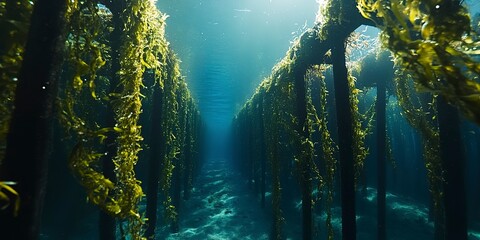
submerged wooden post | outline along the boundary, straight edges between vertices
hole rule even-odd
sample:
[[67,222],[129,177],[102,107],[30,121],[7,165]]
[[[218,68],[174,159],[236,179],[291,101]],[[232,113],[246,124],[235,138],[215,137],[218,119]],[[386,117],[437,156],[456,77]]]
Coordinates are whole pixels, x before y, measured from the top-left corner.
[[[180,229],[180,223],[179,225],[180,218],[181,200],[182,200],[181,196],[182,174],[182,167],[180,162],[179,165],[176,165],[173,170],[172,185],[173,194],[172,195],[172,203],[175,208],[177,215],[172,221],[170,227],[171,232],[174,233],[178,233]],[[181,161],[183,161],[179,158],[176,158],[177,163]]]
[[182,183],[185,166],[185,153],[184,149],[185,145],[186,121],[186,115],[180,113],[186,113],[187,103],[183,101],[183,93],[177,90],[176,97],[178,108],[179,119],[178,122],[179,126],[176,133],[177,139],[180,143],[180,152],[175,158],[175,166],[173,170],[172,181],[172,188],[173,192],[172,197],[172,203],[175,208],[177,215],[172,221],[170,227],[172,233],[178,233],[180,229],[180,217],[182,197],[181,196],[182,187]]
[[[102,159],[102,172],[105,177],[113,182],[115,182],[116,177],[114,171],[115,165],[114,167],[113,159],[117,152],[117,146],[115,141],[116,137],[115,133],[109,132],[105,141],[106,149],[106,155]],[[99,215],[99,240],[116,240],[116,222],[115,218],[102,210],[100,210]],[[113,110],[111,107],[107,107],[106,118],[106,126],[115,126],[115,119]]]
[[[114,167],[113,159],[117,153],[116,134],[109,132],[105,141],[106,149],[106,155],[102,159],[102,172],[105,177],[113,182],[115,182],[116,177],[114,171],[115,165]],[[116,240],[116,222],[115,218],[104,211],[100,210],[99,214],[99,234],[100,240]],[[106,110],[106,116],[105,120],[106,126],[115,126],[115,122],[116,123],[114,111],[110,103]],[[110,89],[110,93],[114,91],[115,87],[114,87],[119,81],[118,77],[112,77]],[[117,58],[116,60],[112,50],[112,75],[116,75],[113,70],[115,66],[115,61],[119,61]],[[118,63],[118,70],[119,68],[119,62]]]
[[445,219],[445,240],[467,240],[466,192],[465,187],[465,155],[462,141],[460,125],[460,118],[457,109],[449,104],[443,97],[438,97],[438,116],[440,140],[440,150],[442,162],[444,169],[444,197]]
[[[260,159],[260,151],[261,151],[260,147],[258,143],[259,137],[259,122],[261,122],[261,120],[259,116],[257,117],[255,111],[258,109],[258,104],[257,104],[253,106],[252,119],[251,117],[252,123],[251,121],[252,131],[251,140],[253,145],[252,146],[252,155],[253,173],[254,190],[255,197],[256,196],[260,195],[260,178],[259,174],[261,169],[260,170],[259,164],[261,160]],[[256,117],[258,118],[256,120],[255,117]],[[255,104],[255,102],[252,103]]]
[[377,81],[377,96],[376,109],[377,147],[377,240],[386,240],[386,83],[387,79],[380,79],[380,77]]
[[183,191],[183,199],[185,200],[189,200],[190,198],[190,188],[189,183],[191,178],[192,170],[191,166],[192,158],[191,144],[192,144],[191,136],[192,136],[193,125],[192,121],[194,117],[193,109],[191,107],[192,102],[190,101],[188,104],[187,116],[186,120],[185,143],[185,161],[184,168]]
[[151,151],[149,161],[147,189],[147,197],[146,216],[148,220],[147,223],[147,228],[144,237],[151,238],[155,236],[155,230],[157,223],[158,194],[159,183],[160,179],[160,164],[165,151],[165,141],[162,137],[162,129],[163,97],[162,90],[158,87],[156,87],[153,95],[152,118],[151,143],[150,141]]
[[[313,233],[312,203],[312,191],[311,166],[310,166],[312,155],[304,156],[300,153],[301,158],[299,161],[301,174],[300,178],[302,197],[302,228],[303,240],[307,240],[312,239]],[[308,122],[307,115],[307,105],[305,75],[306,69],[308,65],[301,58],[296,60],[297,67],[294,68],[293,73],[295,85],[296,99],[296,107],[298,124],[297,125],[297,130],[303,140],[308,140],[310,137],[309,127],[307,126]],[[302,149],[301,144],[299,149]]]
[[[355,239],[356,232],[355,221],[355,205],[353,157],[353,149],[351,148],[353,140],[352,115],[349,102],[349,94],[347,72],[345,61],[345,51],[343,41],[339,43],[337,39],[345,39],[353,30],[357,28],[362,21],[341,25],[340,26],[330,25],[326,31],[330,33],[325,40],[319,40],[317,29],[312,29],[306,32],[300,37],[299,41],[287,57],[294,58],[295,64],[292,70],[295,83],[295,88],[297,100],[296,106],[298,121],[298,131],[304,139],[310,139],[310,134],[307,126],[306,128],[307,114],[306,89],[304,76],[308,68],[314,65],[325,63],[324,53],[333,45],[332,57],[335,80],[335,93],[337,100],[337,116],[343,120],[338,121],[340,141],[340,160],[342,164],[342,201],[346,201],[344,206],[342,202],[342,220],[344,235],[344,239]],[[302,177],[302,202],[303,224],[303,239],[311,239],[313,234],[312,203],[312,182],[310,170],[311,159],[305,162],[302,158],[303,163],[301,167]],[[344,182],[343,175],[348,175]],[[356,15],[351,16],[360,15],[355,11]],[[346,148],[345,152],[341,151]]]
[[31,23],[21,69],[19,73],[13,112],[7,142],[5,159],[1,168],[0,181],[11,181],[17,183],[14,187],[20,196],[20,206],[17,217],[10,211],[0,211],[0,235],[2,239],[20,239],[25,240],[38,239],[39,235],[40,222],[45,193],[45,188],[47,179],[48,161],[50,155],[53,117],[52,106],[55,99],[57,84],[62,58],[62,53],[65,40],[64,36],[66,1],[48,0],[37,0],[31,18]]
[[350,90],[349,92],[348,78],[345,57],[345,50],[344,41],[337,41],[334,45],[332,51],[332,59],[334,80],[336,107],[337,120],[339,144],[339,151],[341,171],[341,195],[342,217],[342,240],[352,240],[356,239],[356,221],[355,198],[354,165],[353,146],[353,129],[352,122],[353,118],[349,100]]
[[265,209],[265,202],[266,182],[266,160],[267,162],[266,155],[265,134],[264,135],[265,130],[264,123],[264,115],[263,117],[264,109],[263,111],[264,105],[264,96],[260,95],[258,111],[259,119],[259,124],[260,128],[259,129],[260,153],[259,153],[261,165],[261,183],[260,187],[261,193],[261,207]]
[[[122,1],[114,4],[112,2],[108,2],[106,6],[112,13],[112,22],[114,29],[110,35],[111,53],[110,85],[110,93],[118,92],[118,85],[120,82],[120,76],[119,74],[121,67],[120,53],[123,22],[121,18],[124,2]],[[113,160],[117,153],[116,134],[112,132],[109,132],[105,141],[106,150],[106,154],[102,159],[102,170],[105,177],[114,182],[116,177],[114,171],[115,168]],[[116,240],[116,219],[112,216],[103,211],[100,211],[99,220],[99,240]],[[105,121],[106,126],[115,126],[116,122],[114,109],[111,102],[109,103],[106,110]]]
[[[265,129],[268,129],[268,131],[264,131],[264,139],[268,141],[264,142],[269,153],[267,156],[271,167],[272,195],[271,205],[272,207],[272,230],[271,234],[270,239],[275,240],[282,240],[282,224],[281,201],[282,192],[281,191],[281,162],[279,156],[278,142],[279,140],[279,133],[275,125],[279,121],[278,116],[278,107],[274,105],[272,99],[275,94],[275,90],[272,90],[271,95],[264,96],[265,104],[264,106],[270,107],[271,114],[267,116],[266,115],[263,117],[268,117],[272,124],[273,125],[264,125]],[[264,121],[265,124],[265,118]]]
[[247,136],[247,144],[248,148],[247,161],[247,174],[249,178],[249,187],[256,195],[255,188],[255,171],[254,154],[255,144],[253,143],[254,139],[253,132],[254,132],[253,127],[254,125],[252,116],[248,116],[250,117],[246,119],[247,125],[247,130],[246,128]]

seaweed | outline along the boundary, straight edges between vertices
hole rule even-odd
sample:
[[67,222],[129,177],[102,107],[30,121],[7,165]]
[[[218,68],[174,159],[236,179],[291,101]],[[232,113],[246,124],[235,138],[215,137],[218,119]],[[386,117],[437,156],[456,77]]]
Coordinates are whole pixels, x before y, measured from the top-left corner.
[[[12,186],[16,185],[16,182],[10,182],[0,181],[0,210],[4,211],[5,210],[7,209],[12,205],[12,215],[17,218],[20,208],[20,197],[18,193]],[[12,202],[12,198],[14,198],[14,200],[13,205]]]
[[[142,149],[141,126],[137,123],[142,112],[142,100],[145,96],[141,92],[144,87],[143,76],[147,68],[153,72],[156,80],[154,86],[163,89],[165,98],[165,116],[162,120],[164,134],[168,151],[164,159],[164,168],[161,173],[167,213],[166,217],[173,220],[176,216],[169,192],[172,173],[174,166],[171,162],[178,157],[179,149],[184,146],[174,134],[183,132],[186,126],[179,126],[176,120],[178,105],[175,95],[180,94],[182,104],[189,98],[188,91],[184,83],[177,93],[181,79],[177,60],[169,48],[164,36],[164,29],[166,17],[157,10],[152,1],[135,1],[126,3],[120,18],[124,23],[120,40],[119,57],[120,68],[117,74],[119,83],[111,83],[108,74],[112,58],[118,56],[110,56],[112,42],[108,41],[108,36],[112,31],[111,15],[119,13],[106,8],[93,1],[71,2],[68,14],[70,18],[68,46],[68,67],[72,68],[72,74],[59,104],[61,110],[60,119],[67,131],[76,137],[77,143],[71,154],[70,164],[75,174],[86,189],[89,200],[114,217],[127,221],[128,231],[123,233],[134,239],[141,239],[145,219],[138,211],[138,204],[144,195],[140,183],[136,178],[134,169],[138,159],[138,154]],[[104,157],[103,151],[105,140],[110,137],[115,137],[116,153],[112,158],[114,166],[115,179],[107,179],[100,170],[100,159]],[[109,107],[110,105],[114,113],[115,124],[111,126],[102,125],[94,109]]]
[[33,8],[33,1],[20,1],[16,2],[6,1],[0,1],[0,28],[2,29],[0,37],[1,41],[0,48],[0,69],[2,69],[0,76],[0,166],[4,158],[6,146],[6,139],[10,126],[10,121],[12,113],[18,76],[23,58],[30,22],[30,18]]
[[313,105],[309,108],[314,120],[314,125],[321,135],[320,142],[323,156],[322,156],[325,166],[325,175],[319,183],[318,189],[320,190],[326,187],[326,220],[325,220],[327,232],[327,237],[329,240],[334,239],[334,234],[332,222],[332,210],[333,204],[335,175],[337,171],[337,165],[338,163],[335,155],[338,151],[338,147],[332,138],[331,133],[328,127],[328,123],[327,98],[328,92],[326,84],[326,80],[323,74],[326,70],[326,66],[313,66],[307,74],[307,78],[316,78],[320,83],[319,93],[320,99],[320,107],[318,112],[314,109],[312,109]]
[[411,75],[417,89],[444,97],[449,103],[454,105],[462,112],[465,117],[478,124],[480,123],[480,114],[478,110],[480,105],[480,85],[478,81],[480,74],[480,64],[474,60],[474,56],[479,54],[478,49],[480,43],[470,24],[470,17],[465,7],[461,5],[461,1],[450,1],[430,0],[426,1],[412,0],[403,1],[397,0],[387,1],[357,0],[357,6],[364,18],[371,19],[382,31],[382,42],[384,46],[393,52],[396,65]]
[[[30,17],[33,9],[33,2],[29,1],[12,2],[0,1],[0,25],[2,29],[0,37],[1,41],[0,52],[0,69],[2,69],[0,76],[0,167],[4,159],[8,136],[13,109],[13,104],[15,97],[15,92],[19,73],[23,59],[30,21]],[[12,195],[15,199],[13,210],[13,215],[17,217],[20,206],[20,198],[14,186],[10,186],[7,182],[0,182],[0,199],[2,203],[1,209],[3,210],[10,207]],[[6,191],[7,193],[1,192]]]

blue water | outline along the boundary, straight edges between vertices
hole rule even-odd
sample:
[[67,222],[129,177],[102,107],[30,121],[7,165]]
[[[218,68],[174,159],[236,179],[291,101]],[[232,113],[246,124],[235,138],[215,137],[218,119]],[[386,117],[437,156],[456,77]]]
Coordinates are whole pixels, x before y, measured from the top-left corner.
[[[182,202],[180,232],[174,234],[160,221],[158,225],[157,239],[268,239],[271,232],[271,212],[269,208],[261,209],[258,196],[252,195],[252,184],[233,167],[230,148],[230,133],[232,120],[246,101],[250,98],[261,81],[270,74],[273,66],[284,57],[293,40],[314,24],[318,3],[313,0],[158,0],[157,7],[168,16],[166,31],[168,41],[181,60],[181,68],[193,97],[199,109],[207,130],[205,139],[206,155],[205,164],[199,171],[190,200]],[[419,240],[430,239],[433,233],[433,225],[428,215],[430,197],[424,164],[422,160],[421,138],[415,130],[411,128],[401,114],[395,99],[391,97],[388,111],[389,121],[388,130],[392,138],[393,154],[398,161],[396,170],[389,166],[387,203],[388,229],[390,240]],[[98,228],[98,213],[96,208],[86,203],[83,192],[65,167],[65,173],[58,173],[64,181],[57,184],[66,186],[63,194],[72,200],[61,203],[65,211],[58,211],[45,217],[48,226],[40,239],[96,239]],[[357,216],[358,230],[358,239],[367,240],[374,239],[376,228],[376,190],[370,186],[376,186],[376,179],[367,178],[366,193],[357,199],[360,209]],[[470,193],[479,188],[478,175],[480,150],[478,126],[465,122],[465,144],[470,164],[466,175]],[[288,214],[287,226],[283,229],[286,239],[301,239],[301,204],[300,193],[285,203]],[[333,209],[333,226],[338,239],[341,227],[341,208],[336,204]],[[314,216],[321,239],[325,236],[325,213],[317,210]],[[480,199],[477,195],[469,196],[470,218],[477,220],[480,209],[475,201]],[[480,240],[480,224],[473,221],[469,240]],[[374,164],[375,148],[364,167],[368,173],[377,170]],[[479,0],[467,0],[473,14],[480,12]],[[379,33],[375,29],[362,27],[358,30],[373,38]],[[267,188],[266,198],[267,206],[271,204],[271,194]],[[286,178],[294,184],[293,174],[288,173]],[[298,185],[291,186],[293,192],[297,191]],[[145,205],[143,201],[140,208],[143,212]],[[73,222],[60,219],[71,219],[75,216]]]
[[166,31],[168,39],[182,61],[181,66],[193,95],[197,102],[203,118],[208,126],[217,130],[227,128],[234,116],[254,91],[263,78],[269,75],[273,66],[282,58],[289,47],[291,41],[301,33],[304,28],[313,26],[318,5],[315,0],[245,0],[241,1],[231,0],[220,1],[214,0],[193,1],[189,0],[163,0],[157,2],[158,7],[165,13],[169,15]]

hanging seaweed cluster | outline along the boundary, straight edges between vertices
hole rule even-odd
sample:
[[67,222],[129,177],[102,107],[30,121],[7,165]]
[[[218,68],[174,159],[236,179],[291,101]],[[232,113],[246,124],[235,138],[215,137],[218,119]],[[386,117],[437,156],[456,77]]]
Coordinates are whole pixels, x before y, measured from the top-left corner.
[[200,144],[199,143],[201,127],[201,120],[184,78],[180,72],[179,61],[173,52],[169,51],[166,56],[165,80],[163,84],[161,100],[162,118],[160,123],[153,124],[160,124],[162,142],[161,144],[161,163],[160,186],[163,196],[164,221],[168,223],[171,223],[174,231],[178,231],[179,209],[182,188],[184,193],[184,199],[188,199],[192,184],[194,174],[199,165]]
[[[418,1],[414,0],[404,1],[357,1],[362,15],[373,20],[382,30],[382,37],[384,45],[394,53],[396,64],[399,68],[395,80],[396,94],[404,115],[410,124],[418,130],[422,136],[424,156],[430,188],[434,202],[434,208],[438,215],[442,212],[443,178],[443,170],[440,155],[438,125],[436,121],[435,96],[439,95],[458,107],[464,116],[479,124],[480,85],[478,79],[480,72],[480,64],[476,62],[473,57],[479,54],[478,49],[480,45],[474,22],[471,30],[470,18],[466,9],[462,6],[460,1]],[[419,96],[412,91],[414,87],[418,90],[434,93],[433,99],[427,100],[425,96]],[[407,80],[414,80],[414,86]]]
[[326,218],[326,228],[328,232],[328,240],[334,239],[334,235],[332,221],[332,211],[334,196],[334,188],[335,174],[337,170],[337,165],[336,152],[338,151],[338,147],[332,138],[332,134],[328,127],[328,122],[329,116],[327,106],[327,99],[328,91],[325,77],[323,74],[327,69],[323,66],[313,66],[307,73],[307,79],[317,80],[319,83],[319,109],[316,111],[310,107],[311,111],[314,115],[315,122],[314,124],[321,136],[320,139],[321,151],[325,170],[323,183],[326,188],[325,204]]
[[184,142],[181,146],[182,161],[182,165],[183,187],[184,199],[188,201],[190,192],[193,187],[193,177],[202,163],[202,146],[199,141],[203,138],[203,123],[199,111],[198,111],[193,99],[186,90],[186,85],[185,83],[181,89],[185,89],[185,96],[186,102],[184,102],[185,106],[185,129],[183,130],[184,134]]
[[[137,123],[141,108],[140,90],[144,68],[140,60],[143,56],[136,54],[141,54],[145,44],[137,41],[145,37],[145,29],[139,29],[141,20],[136,21],[132,20],[130,25],[126,25],[124,31],[130,33],[125,35],[118,56],[121,68],[120,72],[116,73],[120,80],[117,84],[107,69],[102,69],[106,63],[108,54],[111,50],[108,40],[111,26],[108,25],[111,15],[100,11],[99,6],[95,1],[78,2],[77,8],[72,8],[68,45],[69,49],[69,65],[73,66],[73,76],[66,86],[65,97],[59,102],[62,110],[60,119],[67,130],[74,133],[78,140],[70,158],[70,164],[75,174],[86,189],[89,201],[97,205],[113,216],[127,220],[129,225],[129,233],[133,239],[141,239],[142,218],[138,212],[137,206],[143,194],[139,181],[135,179],[134,167],[137,161],[137,154],[141,149],[140,142],[142,138],[140,134],[140,127]],[[107,116],[95,116],[95,110],[103,109],[106,105],[113,112],[115,121],[113,126],[101,120]],[[108,178],[102,171],[102,161],[113,161],[115,178]],[[116,145],[116,151],[115,156],[108,156],[103,147],[105,140],[114,141]],[[128,39],[135,36],[139,39]],[[134,45],[128,46],[133,41]]]
[[364,114],[360,113],[358,106],[359,106],[359,95],[362,91],[356,88],[355,85],[356,78],[351,74],[349,74],[348,79],[350,93],[349,97],[350,103],[350,107],[353,114],[352,122],[353,130],[353,148],[355,172],[355,177],[357,181],[363,169],[364,164],[365,160],[369,153],[368,149],[365,145],[365,140],[368,135],[372,134],[375,114],[375,101]]
[[[376,41],[368,41],[370,44],[373,43],[373,47],[366,55],[359,59],[354,63],[355,67],[351,68],[350,67],[352,75],[356,76],[359,81],[358,87],[363,88],[363,93],[367,93],[368,89],[377,85],[377,81],[385,81],[386,93],[386,101],[388,102],[389,95],[395,95],[394,76],[387,75],[377,72],[377,69],[382,69],[382,71],[390,71],[394,72],[393,65],[391,67],[390,52],[381,48]],[[372,106],[365,113],[363,118],[367,124],[367,128],[365,130],[367,134],[371,134],[373,123],[373,119],[376,115],[375,110],[373,106],[377,104],[375,100]],[[393,152],[391,144],[390,134],[388,132],[388,128],[386,128],[386,157],[393,167],[395,168],[396,164],[393,156]]]
[[[271,169],[272,189],[272,194],[273,224],[272,239],[282,239],[282,224],[285,222],[282,214],[281,207],[281,173],[280,150],[278,145],[280,138],[277,124],[281,123],[280,114],[280,106],[287,106],[282,104],[273,104],[274,100],[272,96],[274,96],[275,89],[271,87],[272,94],[264,96],[264,109],[262,109],[264,129],[264,136],[266,151],[267,153],[265,161],[268,160]],[[271,114],[268,114],[268,107],[270,106]]]
[[[287,80],[290,76],[288,69],[289,65],[287,59],[276,66],[273,74],[268,78],[264,80],[252,98],[245,104],[243,109],[239,112],[234,121],[234,131],[240,145],[237,147],[248,154],[241,154],[239,161],[240,167],[249,179],[250,182],[258,182],[260,172],[260,161],[269,161],[270,171],[272,183],[272,193],[273,227],[272,238],[277,239],[282,239],[282,225],[284,222],[280,205],[282,196],[281,183],[282,171],[289,171],[293,161],[287,161],[282,155],[293,157],[290,152],[296,141],[293,136],[295,135],[293,127],[296,121],[294,108],[295,96],[293,82]],[[254,141],[263,137],[265,149],[259,149]],[[260,159],[261,154],[260,151],[266,151],[265,157],[268,159]],[[264,132],[257,132],[259,124],[263,125]],[[254,152],[252,157],[249,152]],[[263,101],[260,105],[259,101]]]
[[[180,145],[182,141],[182,135],[179,131],[180,126],[179,121],[181,117],[179,111],[179,102],[176,97],[177,91],[181,91],[180,85],[181,76],[178,61],[172,52],[167,57],[168,66],[167,69],[167,76],[163,90],[164,96],[162,109],[164,109],[164,116],[162,119],[162,134],[165,141],[166,150],[162,165],[161,183],[161,187],[165,197],[163,204],[166,212],[165,217],[167,221],[175,221],[177,214],[175,207],[172,203],[172,199],[170,193],[173,171],[175,167],[181,168],[180,161],[176,162],[180,156]],[[184,96],[180,95],[178,96],[181,98]]]
[[22,60],[30,22],[30,17],[33,7],[33,1],[0,1],[0,30],[0,37],[1,41],[0,48],[0,77],[0,165],[5,155],[6,141],[6,137],[8,133],[15,95],[15,89]]
[[[326,189],[325,193],[326,207],[326,223],[329,239],[333,239],[332,213],[331,208],[333,203],[335,175],[337,166],[336,153],[338,150],[338,146],[332,138],[328,125],[327,97],[328,93],[326,82],[324,74],[328,68],[326,65],[312,67],[307,73],[306,78],[312,80],[319,81],[319,108],[317,111],[312,103],[308,106],[312,121],[312,125],[316,127],[321,136],[319,142],[322,149],[318,151],[322,154],[325,172],[324,174]],[[353,115],[352,121],[353,137],[353,150],[355,173],[356,181],[358,179],[363,170],[365,160],[369,153],[368,149],[365,142],[367,136],[372,134],[373,130],[373,125],[375,117],[375,100],[370,106],[365,113],[361,113],[359,109],[359,98],[363,92],[356,88],[356,79],[353,75],[353,72],[358,73],[350,69],[348,79],[350,92],[349,97],[350,108]],[[349,63],[350,68],[359,65],[356,63]],[[319,185],[320,190],[324,185]]]
[[396,65],[400,67],[411,75],[416,84],[415,88],[440,95],[459,108],[465,116],[476,123],[480,123],[480,86],[478,79],[480,72],[480,65],[471,56],[479,54],[480,43],[475,33],[471,28],[468,11],[461,5],[461,1],[452,1],[430,0],[426,1],[414,0],[401,1],[399,0],[387,1],[357,0],[359,10],[364,17],[372,20],[382,31],[383,44],[394,53]]
[[[68,133],[76,138],[76,142],[70,157],[70,164],[75,174],[86,189],[89,201],[97,205],[112,216],[126,221],[129,230],[125,233],[133,239],[141,239],[144,220],[138,210],[138,205],[143,195],[139,180],[135,178],[135,166],[138,160],[138,154],[142,149],[141,127],[138,122],[142,109],[143,90],[147,95],[153,93],[144,87],[144,74],[147,70],[153,73],[156,82],[151,88],[161,88],[164,99],[162,123],[163,135],[168,149],[163,159],[162,188],[165,194],[167,211],[166,215],[170,218],[175,216],[174,208],[171,204],[169,191],[174,159],[178,158],[179,151],[185,147],[184,140],[185,124],[179,125],[180,116],[185,118],[187,114],[186,103],[190,102],[188,111],[196,111],[183,78],[180,77],[178,62],[164,37],[165,16],[158,11],[153,1],[133,1],[102,5],[92,1],[71,1],[69,8],[69,23],[67,48],[68,58],[66,66],[69,80],[59,102],[61,111],[60,118]],[[113,163],[114,177],[107,177],[101,168],[109,162]],[[114,156],[108,154],[112,143],[115,147]],[[106,120],[110,111],[113,115],[113,123]],[[178,114],[178,104],[184,106]]]
[[[284,221],[280,204],[282,197],[281,182],[288,181],[284,179],[285,173],[290,171],[298,177],[302,189],[306,183],[314,185],[317,193],[317,199],[312,198],[312,203],[319,201],[325,196],[327,204],[327,217],[326,221],[329,239],[333,239],[332,213],[331,208],[333,203],[334,189],[334,178],[337,164],[335,156],[337,149],[327,125],[328,121],[327,102],[327,90],[323,73],[327,68],[323,66],[316,66],[305,73],[301,80],[305,82],[305,107],[306,114],[305,125],[300,126],[297,105],[298,98],[295,83],[295,73],[296,64],[302,64],[302,60],[296,61],[295,57],[287,57],[275,66],[270,77],[264,80],[253,96],[244,106],[234,120],[234,132],[240,144],[239,148],[248,153],[254,147],[248,141],[259,137],[250,138],[250,134],[263,134],[266,146],[264,150],[270,164],[269,174],[271,178],[273,219],[273,238],[281,240],[282,234],[281,227]],[[243,171],[251,171],[252,167],[259,165],[253,162],[248,154],[240,154],[239,160]],[[317,153],[321,153],[325,170],[323,176],[318,166],[319,162],[314,160]],[[321,81],[320,93],[312,93],[311,81]],[[250,127],[256,125],[249,122],[261,122],[264,126],[264,133],[259,133]],[[320,94],[320,109],[316,109],[312,101],[312,94]],[[312,135],[317,130],[321,137],[319,142],[314,141]],[[259,114],[257,110],[258,106],[263,106]],[[295,56],[291,51],[286,56]],[[321,149],[317,149],[315,145],[321,145]],[[310,196],[315,191],[311,187]],[[308,133],[306,138],[303,132],[304,130]],[[248,174],[248,178],[256,178]],[[253,170],[254,174],[259,170]],[[262,105],[257,103],[263,101]]]
[[440,139],[438,125],[436,118],[437,114],[436,110],[435,97],[431,97],[428,100],[426,96],[421,96],[415,93],[414,87],[408,81],[410,80],[410,76],[404,74],[403,72],[397,71],[397,75],[395,77],[395,89],[398,102],[402,110],[402,114],[407,120],[409,124],[419,131],[422,137],[423,152],[423,156],[427,170],[427,175],[434,204],[434,208],[437,213],[441,213],[443,208],[441,203],[443,194],[443,169],[440,154]]
[[[9,130],[15,96],[15,91],[25,48],[33,5],[33,1],[0,1],[0,30],[0,43],[0,102],[0,166],[5,156],[6,141]],[[0,207],[3,210],[8,209],[11,204],[13,207],[12,215],[17,216],[20,206],[20,197],[14,186],[16,182],[0,182],[0,200],[2,204]]]
[[[100,117],[95,115],[95,106],[106,104],[109,100],[108,93],[109,82],[107,76],[97,76],[99,69],[105,65],[108,52],[104,26],[101,22],[101,18],[107,19],[108,15],[100,16],[97,4],[92,1],[71,4],[69,11],[70,17],[67,46],[68,56],[68,64],[71,69],[71,80],[66,83],[65,95],[59,102],[61,111],[60,120],[68,132],[77,136],[78,142],[72,151],[70,158],[71,164],[83,185],[87,188],[87,193],[89,201],[100,206],[109,212],[118,213],[116,203],[109,199],[109,192],[114,189],[113,179],[106,178],[101,172],[99,163],[103,155],[103,149],[98,147],[97,144],[103,144],[109,131],[113,131],[113,127],[102,127],[96,122]],[[96,92],[104,92],[98,100]],[[93,103],[88,105],[87,101]]]
[[[299,177],[301,188],[311,188],[306,191],[311,195],[314,191],[311,186],[316,185],[317,197],[312,203],[325,197],[327,205],[326,210],[327,215],[326,224],[329,239],[333,239],[332,215],[331,210],[334,193],[334,178],[336,170],[336,145],[327,126],[328,120],[326,83],[323,74],[327,68],[323,66],[317,66],[307,71],[312,66],[328,62],[330,58],[331,37],[346,39],[349,33],[355,29],[354,25],[339,29],[337,25],[341,24],[345,16],[341,14],[325,14],[330,12],[345,13],[342,9],[348,7],[333,1],[322,1],[319,16],[319,24],[306,32],[296,41],[283,60],[272,70],[272,75],[263,82],[235,119],[235,126],[240,143],[248,141],[249,121],[264,121],[269,123],[265,128],[266,151],[272,168],[282,165],[282,172],[292,170]],[[373,105],[366,113],[362,114],[358,111],[358,95],[361,91],[355,88],[354,78],[350,76],[349,80],[350,98],[350,110],[354,116],[352,124],[355,151],[354,155],[357,175],[361,170],[368,151],[364,144],[365,138],[372,130],[374,111]],[[280,178],[277,177],[279,170],[271,169],[272,187],[280,187],[280,181],[285,181],[280,173]],[[275,210],[281,195],[281,191],[272,189],[274,213],[281,213],[281,209]],[[279,229],[281,216],[274,214],[274,237],[282,236]],[[254,110],[257,99],[263,99],[263,114],[256,114]],[[311,81],[320,81],[319,92],[312,92]],[[239,160],[245,164],[252,161],[247,154],[243,154]],[[319,95],[320,105],[312,103],[312,95]],[[320,137],[317,143],[314,139],[313,135],[317,130]],[[292,163],[279,156],[287,156],[294,159]],[[305,119],[300,119],[302,108],[306,113]],[[248,143],[238,148],[252,149]],[[319,153],[321,161],[314,160]],[[303,201],[307,200],[303,191],[302,196]],[[249,170],[251,166],[244,168]]]

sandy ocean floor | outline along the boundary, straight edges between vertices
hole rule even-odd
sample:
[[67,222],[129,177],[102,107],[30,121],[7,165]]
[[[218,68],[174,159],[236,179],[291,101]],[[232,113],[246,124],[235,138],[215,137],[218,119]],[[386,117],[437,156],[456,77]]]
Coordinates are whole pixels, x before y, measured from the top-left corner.
[[[157,239],[181,240],[186,239],[196,239],[200,240],[207,239],[215,240],[224,239],[249,239],[256,240],[269,239],[272,218],[268,217],[268,210],[260,208],[259,199],[255,198],[244,179],[238,173],[231,169],[225,159],[219,158],[206,163],[203,167],[192,192],[192,199],[183,202],[182,219],[180,224],[181,232],[170,235],[167,227],[160,228]],[[391,240],[421,240],[430,239],[433,235],[433,223],[428,221],[428,208],[417,204],[410,199],[387,193],[387,238]],[[360,201],[363,209],[358,212],[357,219],[357,240],[369,240],[376,239],[376,190],[372,188],[367,188],[367,195]],[[317,230],[315,239],[326,240],[325,225],[325,214],[314,215]],[[333,217],[332,221],[336,239],[340,239],[341,225],[341,208],[337,206],[332,209]],[[296,226],[283,226],[287,240],[301,239],[301,224],[295,222]],[[469,240],[480,240],[480,232],[469,231]],[[300,214],[301,202],[291,203],[298,206],[298,214]],[[268,208],[270,200],[268,192],[266,202]]]
[[[182,202],[180,228],[180,232],[171,234],[169,226],[159,226],[157,230],[156,239],[184,240],[269,240],[272,219],[269,216],[270,194],[266,192],[266,209],[261,209],[259,199],[254,197],[246,182],[239,173],[232,169],[226,159],[219,158],[208,161],[202,168],[199,175],[196,179],[190,200]],[[387,240],[419,240],[432,239],[433,233],[433,223],[428,220],[428,208],[417,203],[410,199],[392,194],[387,192]],[[90,214],[78,218],[70,231],[64,231],[54,228],[41,234],[40,240],[71,240],[98,239],[98,212],[89,210]],[[367,187],[367,192],[359,201],[357,216],[357,240],[376,240],[376,189]],[[290,225],[284,225],[283,230],[286,240],[294,240],[301,239],[301,222],[286,220]],[[325,226],[325,213],[314,214],[316,233],[314,239],[321,240],[326,239]],[[333,216],[332,221],[335,234],[334,239],[341,239],[341,209],[338,205],[332,209]],[[295,219],[300,220],[301,202],[298,198],[295,202],[290,203],[294,208]],[[469,232],[469,240],[480,240],[480,230],[472,228]],[[145,211],[144,200],[140,206],[140,210]],[[164,224],[159,215],[159,225]],[[479,229],[480,226],[472,226]]]
[[193,190],[191,199],[183,202],[184,207],[181,213],[183,215],[180,224],[181,232],[174,234],[165,235],[161,232],[157,239],[234,239],[257,240],[268,239],[271,221],[266,215],[266,211],[261,210],[259,201],[253,197],[245,182],[237,172],[227,166],[226,159],[215,159],[206,163],[197,179]]

